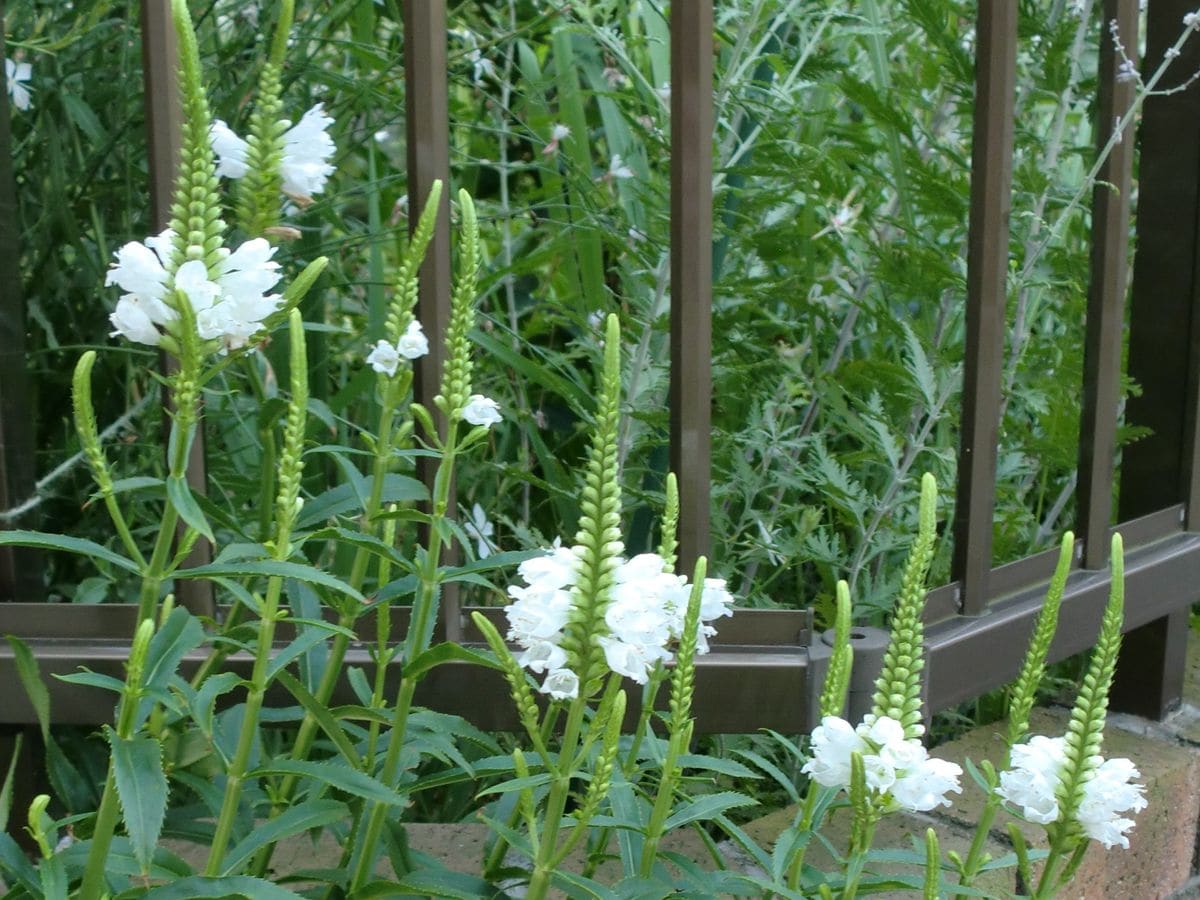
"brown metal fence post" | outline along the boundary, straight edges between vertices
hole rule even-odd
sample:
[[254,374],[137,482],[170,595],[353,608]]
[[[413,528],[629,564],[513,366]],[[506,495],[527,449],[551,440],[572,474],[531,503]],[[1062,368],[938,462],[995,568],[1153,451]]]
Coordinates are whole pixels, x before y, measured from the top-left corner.
[[[1198,449],[1197,385],[1200,374],[1200,188],[1200,92],[1194,88],[1146,100],[1141,127],[1137,240],[1131,306],[1128,369],[1142,391],[1127,401],[1127,422],[1149,428],[1152,433],[1123,449],[1119,506],[1122,521],[1186,500],[1186,528],[1200,531],[1200,453]],[[1184,608],[1128,633],[1118,665],[1111,700],[1113,708],[1159,719],[1181,700],[1188,613]],[[1195,0],[1156,0],[1149,8],[1145,71],[1153,71],[1179,35],[1184,14],[1195,11]],[[1200,66],[1200,41],[1188,41],[1162,88],[1182,81]],[[1126,615],[1137,615],[1134,605],[1147,599],[1131,595]],[[1137,44],[1136,33],[1121,35],[1126,49]]]
[[[36,476],[34,455],[36,430],[32,426],[30,381],[26,365],[25,342],[25,308],[20,277],[15,178],[12,161],[11,125],[3,62],[6,53],[3,33],[0,27],[0,262],[0,353],[0,511],[12,509],[28,499]],[[31,551],[3,547],[0,551],[0,601],[41,599],[41,568]],[[19,525],[19,519],[0,521],[0,528]],[[0,23],[4,14],[4,1],[0,0]]]
[[[1129,221],[1135,134],[1131,123],[1103,163],[1093,192],[1091,266],[1084,355],[1083,402],[1080,429],[1078,496],[1078,530],[1084,545],[1084,568],[1102,568],[1108,563],[1108,536],[1112,518],[1114,461],[1120,385],[1124,301],[1128,289]],[[1135,96],[1134,82],[1117,80],[1122,60],[1107,30],[1102,41],[1098,71],[1099,94],[1095,122],[1097,153],[1104,152],[1112,135],[1113,123],[1129,109]],[[1130,59],[1137,61],[1138,0],[1105,0],[1103,21],[1115,23]]]
[[[166,228],[171,217],[170,210],[181,145],[182,104],[179,92],[177,41],[171,17],[169,0],[145,0],[141,4],[143,78],[151,204],[152,226],[156,232]],[[216,609],[212,583],[201,579],[183,579],[175,582],[174,589],[177,600],[198,615],[212,616]],[[202,418],[191,447],[186,475],[189,486],[195,494],[206,493],[205,437]],[[200,538],[182,565],[186,569],[211,562],[212,547],[205,538]],[[165,353],[160,355],[160,366],[166,374],[175,371],[175,361]],[[169,430],[171,421],[164,408],[164,429]],[[180,522],[176,538],[183,536],[186,526]]]
[[1009,0],[980,0],[977,21],[977,54],[968,256],[967,326],[952,577],[959,581],[961,609],[967,616],[983,613],[987,597],[987,576],[990,571],[1005,318],[1011,196],[1017,33],[1017,5]]
[[[435,179],[443,181],[441,207],[432,240],[419,274],[420,282],[417,316],[429,337],[430,352],[416,363],[414,375],[414,397],[435,415],[441,429],[447,427],[443,416],[433,407],[432,399],[437,392],[446,353],[444,339],[449,323],[451,289],[449,131],[446,11],[445,0],[408,0],[403,7],[408,200],[410,232],[414,226]],[[458,640],[462,634],[456,586],[449,583],[442,588],[442,617],[448,640]],[[433,489],[436,461],[422,456],[418,461],[418,474],[428,488]],[[456,515],[455,492],[452,486],[447,516]],[[446,547],[442,559],[450,563],[455,557],[454,547]]]
[[680,484],[679,570],[690,574],[698,557],[710,553],[710,513],[712,365],[711,333],[712,285],[713,6],[710,0],[689,3],[675,3],[671,9],[671,167],[670,460]]

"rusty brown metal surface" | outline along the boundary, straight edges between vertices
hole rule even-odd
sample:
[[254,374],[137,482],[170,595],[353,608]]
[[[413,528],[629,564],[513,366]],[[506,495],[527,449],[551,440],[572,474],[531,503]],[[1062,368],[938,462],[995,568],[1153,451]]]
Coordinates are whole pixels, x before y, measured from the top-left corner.
[[[1135,138],[1132,121],[1106,158],[1098,174],[1092,202],[1091,269],[1084,354],[1084,375],[1078,470],[1078,533],[1084,543],[1084,568],[1101,568],[1108,563],[1108,534],[1113,515],[1113,485],[1121,372],[1125,297],[1128,288],[1129,222]],[[1113,123],[1131,107],[1135,93],[1135,82],[1117,79],[1122,59],[1107,31],[1102,42],[1098,72],[1099,92],[1096,115],[1097,153],[1104,152],[1113,133]],[[1116,22],[1129,59],[1137,62],[1138,0],[1105,0],[1103,22]]]
[[677,476],[680,490],[679,545],[679,571],[692,572],[696,558],[710,552],[711,411],[712,395],[712,250],[713,10],[711,0],[671,5],[671,301],[670,324],[671,367],[669,393],[670,417],[670,466]]
[[[441,209],[427,256],[420,270],[420,288],[417,315],[429,337],[430,352],[416,362],[414,377],[414,397],[429,409],[444,429],[446,423],[431,401],[436,394],[446,353],[443,340],[449,323],[452,282],[450,224],[449,113],[448,106],[446,0],[410,0],[403,5],[408,198],[410,232],[435,180],[443,181]],[[456,585],[443,586],[440,613],[450,635],[461,634],[461,614]],[[417,459],[419,476],[433,493],[436,461],[425,457]],[[442,559],[450,565],[457,557],[454,548],[447,548]],[[448,515],[456,514],[455,490],[451,488]]]
[[[1140,128],[1136,256],[1130,305],[1128,373],[1142,390],[1127,400],[1127,423],[1151,429],[1148,435],[1122,449],[1119,513],[1123,519],[1184,502],[1187,530],[1200,529],[1200,417],[1196,416],[1200,393],[1200,271],[1200,91],[1192,89],[1146,99]],[[1180,702],[1187,617],[1177,612],[1129,634],[1121,653],[1111,699],[1113,708],[1157,718]],[[1154,71],[1178,36],[1184,14],[1196,10],[1192,0],[1156,0],[1148,9],[1144,71]],[[1184,81],[1200,67],[1200,42],[1190,40],[1160,86],[1167,89]],[[1131,594],[1127,608],[1132,616],[1152,598]]]
[[966,338],[952,577],[961,584],[961,610],[969,615],[982,613],[987,596],[987,577],[991,567],[992,537],[1003,356],[1011,194],[1017,36],[1017,5],[1009,0],[980,0],[977,18],[977,59],[968,252]]
[[[152,223],[155,233],[167,227],[171,216],[170,210],[181,146],[182,105],[179,91],[177,38],[172,24],[169,0],[146,0],[141,5],[143,79]],[[198,614],[210,615],[216,606],[212,586],[199,581],[181,580],[175,583],[176,599]],[[202,424],[198,427],[191,447],[186,474],[187,481],[193,493],[204,494],[207,489],[205,432]],[[200,538],[182,564],[186,569],[211,562],[212,548],[206,538]],[[168,374],[177,369],[174,359],[162,352],[159,366]],[[171,418],[164,411],[164,430],[171,427]],[[176,537],[182,537],[186,527],[181,522]]]
[[[12,509],[28,499],[36,479],[34,422],[25,341],[25,306],[18,263],[19,257],[16,187],[12,161],[12,135],[3,61],[5,57],[4,35],[0,32],[0,510]],[[27,599],[37,595],[43,588],[37,554],[26,549],[0,548],[0,601]],[[27,517],[9,522],[0,521],[0,527],[28,527]],[[0,23],[4,14],[4,1],[0,0]]]

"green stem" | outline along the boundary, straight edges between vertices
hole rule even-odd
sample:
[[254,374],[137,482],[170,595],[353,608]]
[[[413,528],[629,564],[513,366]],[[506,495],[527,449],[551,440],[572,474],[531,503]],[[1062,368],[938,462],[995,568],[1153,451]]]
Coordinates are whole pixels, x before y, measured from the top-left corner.
[[535,850],[534,868],[526,894],[527,900],[544,900],[550,888],[550,876],[554,869],[553,861],[557,855],[557,845],[558,833],[569,796],[571,777],[575,762],[576,750],[587,702],[581,691],[571,705],[555,774],[548,799],[543,832]]
[[656,660],[655,666],[649,677],[649,681],[644,691],[642,706],[624,768],[626,777],[630,776],[636,767],[640,747],[649,728],[654,709],[657,694],[666,676],[666,671],[661,662]]
[[[820,787],[816,782],[810,780],[805,798],[803,810],[798,826],[799,830],[803,833],[810,832],[812,828],[816,804]],[[801,882],[807,847],[807,842],[796,849],[789,867],[788,876],[788,887],[793,890],[798,890]]]
[[865,866],[867,853],[871,846],[876,825],[874,817],[864,827],[861,847],[856,847],[849,864],[847,867],[846,880],[840,900],[852,900],[857,894],[858,884]]
[[[119,807],[115,779],[114,765],[110,754],[108,770],[81,886],[79,900],[97,900],[107,893],[106,873],[111,842],[119,819]],[[127,682],[118,714],[116,733],[120,740],[132,739],[135,730],[136,714],[141,696],[140,673]]]
[[966,858],[962,865],[959,882],[961,886],[966,887],[970,886],[983,863],[984,850],[990,830],[1000,806],[1001,799],[995,792],[994,786],[989,794],[984,808],[980,816],[973,839]]
[[640,876],[648,879],[652,873],[659,843],[673,802],[679,752],[679,736],[673,732],[669,738],[667,754],[663,764],[661,781],[647,830],[640,863]]

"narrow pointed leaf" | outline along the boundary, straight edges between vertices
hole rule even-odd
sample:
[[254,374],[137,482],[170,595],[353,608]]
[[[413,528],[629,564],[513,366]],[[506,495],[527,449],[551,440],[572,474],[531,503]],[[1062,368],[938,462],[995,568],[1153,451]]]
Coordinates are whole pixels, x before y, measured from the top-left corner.
[[127,832],[137,859],[144,873],[148,871],[161,831],[167,807],[168,785],[162,766],[162,750],[157,738],[141,737],[125,740],[110,732],[109,736],[115,781]]
[[318,828],[349,817],[349,809],[344,803],[327,799],[319,799],[305,802],[291,808],[278,816],[257,827],[230,851],[224,860],[225,874],[232,873],[253,856],[259,848],[282,840],[313,828]]
[[0,530],[0,547],[5,545],[33,547],[42,549],[59,550],[86,556],[103,561],[135,573],[139,572],[138,566],[132,561],[95,542],[84,539],[25,530]]

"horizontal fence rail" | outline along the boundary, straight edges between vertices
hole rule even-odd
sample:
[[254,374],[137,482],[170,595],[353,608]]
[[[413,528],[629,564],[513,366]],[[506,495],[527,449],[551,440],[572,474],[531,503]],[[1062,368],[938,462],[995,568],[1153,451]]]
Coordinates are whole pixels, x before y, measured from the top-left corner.
[[[1161,715],[1176,699],[1187,607],[1200,596],[1200,355],[1200,274],[1200,91],[1148,100],[1140,139],[1139,248],[1131,307],[1130,372],[1145,390],[1129,404],[1129,421],[1153,427],[1155,435],[1125,450],[1119,508],[1126,545],[1128,651],[1119,666],[1115,705],[1135,708],[1146,684],[1153,694],[1139,708]],[[995,568],[991,557],[1009,247],[1017,14],[1012,0],[980,0],[968,264],[967,330],[952,584],[931,592],[927,609],[927,704],[936,711],[1002,685],[1015,674],[1056,557],[1053,551]],[[713,3],[674,3],[671,15],[671,461],[683,487],[680,538],[684,566],[709,549],[711,418]],[[1094,639],[1110,584],[1105,564],[1111,523],[1134,142],[1128,132],[1107,160],[1091,202],[1093,230],[1079,468],[1081,556],[1068,584],[1054,660],[1086,648]],[[796,733],[815,725],[816,700],[827,661],[827,646],[813,635],[810,612],[739,610],[721,628],[711,653],[699,661],[697,715],[701,732],[742,732],[764,727]],[[434,179],[450,180],[445,2],[433,0],[404,6],[408,190],[413,221]],[[0,632],[26,640],[46,675],[66,675],[81,666],[120,678],[134,627],[132,607],[0,603]],[[0,507],[20,502],[14,485],[31,484],[32,449],[12,442],[28,414],[20,354],[23,314],[16,266],[0,266]],[[142,14],[153,203],[160,224],[167,208],[179,118],[165,0],[146,0]],[[504,683],[490,671],[454,661],[432,671],[417,699],[491,729],[515,729]],[[450,295],[450,190],[421,275],[418,311],[433,351],[417,366],[415,392],[427,404],[437,387]],[[49,679],[55,721],[88,725],[111,721],[112,697],[98,690]],[[1106,38],[1100,64],[1096,143],[1101,149],[1133,95],[1118,77],[1121,61]],[[0,102],[0,255],[17,259],[8,106]],[[1158,0],[1150,6],[1147,62],[1156,65],[1195,0]],[[852,711],[868,699],[871,664],[881,649],[879,633],[862,628]],[[467,613],[450,595],[442,608],[441,637],[478,644]],[[0,724],[32,724],[32,708],[19,690],[0,694]],[[1125,35],[1136,35],[1137,0],[1104,0],[1104,15]],[[32,599],[32,589],[0,551],[0,595]],[[346,664],[369,667],[369,623]],[[12,650],[0,645],[0,678],[17,683]],[[1190,73],[1200,65],[1200,41],[1193,41],[1177,70]],[[190,478],[203,487],[203,458],[196,458]],[[347,681],[333,702],[355,701]],[[247,669],[249,656],[230,658],[234,671]],[[185,662],[185,676],[204,658],[195,654]]]

